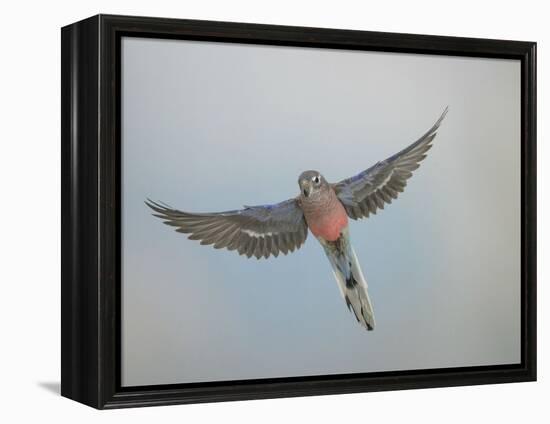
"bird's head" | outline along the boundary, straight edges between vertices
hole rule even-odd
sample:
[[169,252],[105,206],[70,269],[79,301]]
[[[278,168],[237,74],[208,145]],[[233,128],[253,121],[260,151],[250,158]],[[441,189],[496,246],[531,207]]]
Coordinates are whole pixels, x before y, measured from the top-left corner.
[[316,195],[322,192],[329,185],[325,179],[318,171],[313,170],[309,170],[303,172],[299,177],[298,182],[300,189],[302,198],[308,198]]

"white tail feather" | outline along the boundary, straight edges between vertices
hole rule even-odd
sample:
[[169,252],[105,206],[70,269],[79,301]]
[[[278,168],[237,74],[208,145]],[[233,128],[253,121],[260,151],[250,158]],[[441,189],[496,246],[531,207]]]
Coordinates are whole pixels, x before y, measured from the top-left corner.
[[356,255],[349,241],[349,236],[346,228],[339,240],[335,242],[328,242],[320,240],[330,261],[340,292],[346,303],[349,310],[353,312],[358,322],[364,327],[369,330],[373,330],[375,325],[374,314],[372,304],[367,290],[368,286],[363,274]]

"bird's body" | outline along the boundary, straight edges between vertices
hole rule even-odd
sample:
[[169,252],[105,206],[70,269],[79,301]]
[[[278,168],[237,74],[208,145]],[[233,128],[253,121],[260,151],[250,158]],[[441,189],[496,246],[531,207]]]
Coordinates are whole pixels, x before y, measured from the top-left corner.
[[146,202],[166,224],[176,227],[176,231],[190,234],[189,239],[200,240],[202,244],[211,244],[216,248],[226,248],[230,250],[237,250],[239,254],[258,258],[292,252],[304,243],[309,229],[323,247],[331,265],[341,293],[348,307],[362,326],[369,330],[374,329],[374,315],[364,276],[350,241],[348,218],[359,219],[375,213],[396,198],[405,188],[407,180],[425,157],[438,128],[446,113],[446,109],[434,126],[417,141],[401,151],[354,176],[331,185],[318,171],[305,171],[299,176],[300,196],[273,205],[247,206],[243,209],[216,213],[188,213],[151,201]]
[[298,181],[301,188],[301,193],[298,201],[309,229],[323,247],[331,265],[342,296],[359,323],[369,330],[374,328],[374,315],[371,302],[367,292],[367,284],[350,241],[348,223],[348,216],[332,185],[317,171],[305,171],[300,176]]
[[[348,226],[348,217],[342,204],[338,199],[334,190],[331,186],[327,184],[322,191],[319,192],[317,196],[312,196],[306,197],[302,194],[299,202],[304,214],[305,219],[309,229],[314,236],[321,238],[327,241],[335,241],[340,237],[342,230]],[[312,173],[317,171],[308,171]],[[301,175],[307,174],[307,172]]]

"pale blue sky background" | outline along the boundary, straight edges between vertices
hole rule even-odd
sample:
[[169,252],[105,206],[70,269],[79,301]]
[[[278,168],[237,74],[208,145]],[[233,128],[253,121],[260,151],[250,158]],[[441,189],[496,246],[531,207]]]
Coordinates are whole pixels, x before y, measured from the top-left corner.
[[[181,41],[125,38],[122,51],[123,253],[122,385],[139,385],[516,363],[520,361],[520,65],[518,61]],[[245,259],[233,252],[198,245],[152,216],[143,202],[147,196],[184,210],[200,212],[230,210],[246,204],[272,203],[298,195],[297,178],[303,169],[319,169],[330,182],[355,174],[413,142],[434,123],[446,105],[451,107],[433,147],[399,199],[376,216],[350,224],[352,241],[367,279],[376,314],[377,328],[367,333],[348,312],[321,247],[311,235],[303,248],[291,255],[268,260]]]

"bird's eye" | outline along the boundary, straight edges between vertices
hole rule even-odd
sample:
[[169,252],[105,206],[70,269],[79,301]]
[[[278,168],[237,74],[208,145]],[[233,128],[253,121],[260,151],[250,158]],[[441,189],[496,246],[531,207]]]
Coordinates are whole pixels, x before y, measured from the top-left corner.
[[318,184],[320,180],[319,177],[320,176],[315,176],[313,179],[314,183]]

